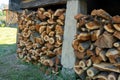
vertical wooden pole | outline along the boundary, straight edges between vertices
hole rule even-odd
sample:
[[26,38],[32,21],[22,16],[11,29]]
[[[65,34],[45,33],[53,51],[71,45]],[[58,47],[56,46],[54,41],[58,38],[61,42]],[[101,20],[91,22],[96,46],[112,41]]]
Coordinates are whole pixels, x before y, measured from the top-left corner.
[[75,61],[75,57],[73,49],[71,43],[72,45],[73,38],[74,40],[74,36],[76,33],[76,20],[74,18],[75,15],[79,13],[84,13],[85,15],[87,11],[86,0],[68,0],[67,3],[67,8],[66,13],[65,24],[64,33],[64,37],[62,51],[62,57],[61,62],[64,68],[69,68],[69,69],[73,68]]

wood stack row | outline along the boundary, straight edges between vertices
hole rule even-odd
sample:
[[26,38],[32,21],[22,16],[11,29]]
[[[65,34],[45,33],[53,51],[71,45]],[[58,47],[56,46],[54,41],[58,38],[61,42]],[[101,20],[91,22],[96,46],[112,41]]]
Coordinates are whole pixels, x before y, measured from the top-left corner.
[[40,8],[36,11],[29,11],[27,10],[23,11],[23,13],[19,15],[18,25],[19,30],[18,31],[18,38],[17,47],[18,47],[17,51],[18,57],[27,62],[38,63],[40,63],[46,66],[53,67],[55,71],[58,71],[59,65],[60,67],[60,62],[62,47],[64,25],[65,15],[65,9],[58,9],[55,11],[54,11],[50,9],[46,10],[44,8]]
[[111,15],[110,15],[105,11],[101,9],[97,10],[93,10],[91,13],[91,15],[87,15],[79,14],[75,16],[75,18],[77,21],[77,32],[73,41],[72,46],[73,46],[76,58],[76,62],[74,68],[75,71],[79,76],[82,80],[87,80],[84,78],[87,78],[89,80],[120,80],[120,16],[117,15],[112,17]]

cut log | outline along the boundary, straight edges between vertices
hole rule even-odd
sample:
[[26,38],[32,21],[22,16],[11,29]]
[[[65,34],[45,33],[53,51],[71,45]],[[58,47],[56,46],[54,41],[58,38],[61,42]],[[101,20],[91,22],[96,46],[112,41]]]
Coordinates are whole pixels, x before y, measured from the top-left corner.
[[115,31],[113,35],[115,37],[120,40],[120,32],[119,31]]
[[96,75],[100,72],[99,70],[93,67],[89,68],[87,71],[87,75],[90,77],[92,77]]
[[87,67],[86,64],[86,60],[80,60],[79,64],[82,69],[85,69]]
[[98,22],[92,21],[85,24],[85,25],[88,30],[92,30],[99,29],[101,26]]
[[114,33],[115,30],[114,29],[112,25],[110,24],[106,24],[108,25],[104,25],[104,29],[108,32],[110,33]]
[[89,48],[91,43],[89,42],[91,41],[86,41],[88,42],[79,43],[78,50],[79,52],[83,52]]
[[81,18],[86,17],[86,15],[79,13],[81,14],[77,14],[76,16],[73,17],[77,20],[79,20]]
[[91,37],[89,33],[80,33],[77,37],[77,39],[81,41],[85,41],[90,40]]
[[81,53],[79,51],[75,50],[74,53],[77,59],[83,59],[86,53],[85,52]]
[[46,55],[51,58],[55,57],[57,55],[55,53],[49,50],[48,50]]
[[47,20],[48,24],[53,25],[56,23],[53,19],[49,19]]
[[118,68],[112,64],[108,63],[101,63],[99,64],[93,64],[94,67],[101,70],[102,71],[110,71],[120,73],[120,69]]
[[117,73],[111,72],[108,76],[108,80],[118,80],[118,74]]
[[54,33],[56,32],[53,31],[49,32],[48,36],[49,35],[51,37],[52,37],[56,34]]
[[39,33],[42,33],[44,30],[45,32],[46,26],[40,26],[39,31]]
[[52,14],[51,13],[47,11],[48,12],[44,12],[43,15],[49,18],[53,17],[52,16]]
[[54,44],[55,42],[54,38],[50,37],[52,38],[49,38],[49,42],[50,44]]
[[90,59],[89,58],[86,62],[87,67],[90,67],[92,64],[92,60]]
[[107,12],[101,9],[97,10],[93,10],[91,13],[92,16],[98,16],[108,20],[112,18]]
[[62,45],[62,41],[58,40],[57,40],[54,45],[56,47],[60,47]]
[[110,55],[115,56],[113,55],[118,55],[119,53],[119,51],[117,49],[113,48],[112,49],[108,49],[107,53],[106,51],[106,56],[109,57]]
[[110,34],[108,32],[104,32],[103,35],[101,35],[95,43],[96,46],[100,48],[112,48],[113,47],[113,43],[116,41],[114,37]]
[[45,35],[43,39],[45,40],[43,41],[47,41],[45,42],[49,41],[49,36],[47,35]]
[[101,51],[100,51],[99,55],[103,61],[107,61],[106,52],[107,51],[103,50]]
[[117,48],[120,47],[120,42],[116,42],[112,45]]
[[91,58],[91,59],[94,64],[98,64],[102,62],[102,58],[100,56],[96,56],[94,54]]
[[58,17],[64,14],[65,10],[66,9],[57,9],[54,14],[54,16],[57,16]]
[[56,48],[52,51],[57,55],[61,55],[62,51],[62,48],[60,47]]
[[97,79],[102,80],[108,80],[108,74],[110,73],[106,72],[100,72],[99,74],[92,78],[95,80]]
[[83,69],[81,69],[79,65],[75,65],[74,68],[74,72],[75,70],[76,74],[80,75],[84,72]]
[[113,23],[120,23],[120,16],[116,15],[117,16],[113,16],[112,19]]
[[120,31],[120,24],[113,24],[114,28],[118,31]]
[[91,39],[92,41],[96,41],[100,35],[101,33],[101,31],[99,30],[94,30],[91,34]]
[[78,50],[79,40],[78,39],[74,39],[72,43],[72,48],[73,46],[74,50]]
[[92,56],[96,54],[91,50],[88,49],[86,52],[87,56]]
[[103,50],[101,48],[97,47],[95,49],[96,55],[100,55],[98,54]]

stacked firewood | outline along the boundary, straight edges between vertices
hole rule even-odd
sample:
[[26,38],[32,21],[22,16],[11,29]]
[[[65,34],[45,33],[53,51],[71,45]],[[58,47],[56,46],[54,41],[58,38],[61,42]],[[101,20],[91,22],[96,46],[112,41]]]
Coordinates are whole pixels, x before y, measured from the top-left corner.
[[60,62],[62,47],[64,25],[65,15],[65,9],[58,9],[55,11],[54,11],[50,9],[46,10],[44,8],[40,8],[36,11],[31,11],[25,10],[19,15],[18,19],[18,34],[17,47],[18,47],[17,51],[18,57],[27,62],[38,63],[40,63],[46,66],[52,67],[56,70],[54,71],[58,71],[59,65],[60,67]]
[[87,15],[79,14],[75,16],[75,18],[77,21],[77,32],[73,41],[72,45],[74,49],[74,51],[76,58],[76,62],[74,68],[75,72],[80,76],[78,77],[82,79],[83,80],[87,80],[84,78],[87,78],[89,80],[120,80],[120,16],[117,15],[112,17],[112,16],[105,11],[101,9],[97,10],[93,10],[91,13],[91,15]]

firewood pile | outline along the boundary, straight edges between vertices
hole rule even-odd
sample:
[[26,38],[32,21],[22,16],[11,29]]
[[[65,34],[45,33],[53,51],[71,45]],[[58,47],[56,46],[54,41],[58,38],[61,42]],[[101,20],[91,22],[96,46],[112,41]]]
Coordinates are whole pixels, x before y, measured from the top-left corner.
[[81,80],[86,80],[85,77],[88,80],[120,80],[120,16],[116,15],[117,16],[112,16],[108,13],[105,11],[101,9],[97,10],[93,10],[90,15],[79,14],[75,16],[75,18],[77,21],[77,32],[74,39],[72,44],[76,58],[76,62],[74,66],[74,70]]
[[64,25],[65,15],[65,9],[58,9],[55,11],[50,9],[46,10],[44,8],[40,8],[36,11],[33,11],[25,10],[19,15],[18,19],[18,31],[17,50],[18,57],[23,60],[27,62],[38,63],[40,63],[46,66],[48,66],[54,68],[55,71],[59,71],[58,70],[61,65],[60,62],[62,47]]

